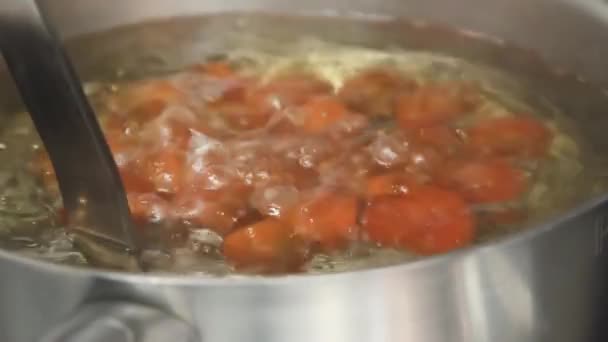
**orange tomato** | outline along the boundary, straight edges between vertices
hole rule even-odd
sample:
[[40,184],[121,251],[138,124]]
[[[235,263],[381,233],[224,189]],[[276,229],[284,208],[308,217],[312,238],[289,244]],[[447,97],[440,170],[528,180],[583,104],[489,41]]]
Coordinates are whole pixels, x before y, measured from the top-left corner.
[[367,179],[366,190],[366,197],[371,198],[384,195],[390,195],[405,194],[409,192],[418,185],[418,182],[404,172],[393,172],[374,176]]
[[432,146],[444,154],[448,155],[452,155],[458,152],[462,148],[463,144],[462,140],[460,139],[455,130],[447,126],[433,126],[431,127],[424,127],[416,131],[415,136],[418,142],[424,144]]
[[423,186],[406,195],[394,195],[377,197],[370,202],[364,213],[363,220],[363,226],[371,240],[385,247],[403,248],[421,254],[433,254],[445,252],[468,245],[472,241],[475,231],[474,218],[468,206],[459,194],[431,186]]
[[127,193],[153,193],[155,190],[155,186],[140,168],[141,167],[131,164],[127,164],[126,166],[119,169],[119,172],[122,182],[124,188]]
[[521,196],[527,187],[527,180],[524,172],[513,167],[506,162],[501,160],[486,161],[457,162],[443,169],[443,176],[439,176],[447,186],[450,186],[461,193],[470,201],[476,203],[491,203],[509,201],[515,200]]
[[245,130],[261,128],[267,124],[273,113],[269,111],[257,110],[256,107],[244,102],[224,102],[226,103],[221,103],[213,107],[215,111],[217,111],[232,128]]
[[449,122],[474,109],[477,102],[476,95],[471,88],[460,85],[446,84],[438,84],[434,85],[425,85],[411,92],[400,95],[397,100],[396,118],[400,127],[407,130],[433,126]]
[[282,222],[273,218],[269,218],[241,228],[225,237],[223,245],[223,253],[229,263],[238,269],[266,273],[274,273],[297,270],[305,262],[307,254],[305,247],[294,237],[291,229]]
[[157,193],[172,194],[179,192],[183,184],[183,172],[185,160],[185,156],[181,151],[177,151],[167,148],[154,153],[147,158],[146,157],[144,170],[146,177],[154,187],[154,189]]
[[180,194],[172,201],[171,214],[173,218],[193,225],[197,225],[212,230],[221,235],[228,234],[234,227],[238,220],[244,214],[240,214],[241,208],[233,203],[230,203],[215,199],[209,198],[208,194],[188,191]]
[[318,133],[323,131],[337,122],[346,118],[348,114],[348,110],[346,108],[337,98],[328,96],[314,97],[298,109],[304,116],[302,127],[306,133]]
[[545,156],[552,140],[552,133],[543,123],[536,119],[524,117],[502,117],[484,120],[472,127],[467,131],[468,137],[468,143],[473,150],[483,155],[494,155],[537,158]]
[[262,112],[274,112],[292,106],[301,105],[314,96],[328,94],[332,91],[331,85],[313,75],[307,74],[288,74],[277,77],[269,82],[256,87],[249,92],[247,102],[249,105]]
[[308,241],[319,243],[323,249],[330,251],[343,246],[357,236],[358,232],[357,222],[358,202],[357,198],[353,196],[336,193],[326,193],[304,202],[295,208],[291,215],[291,222],[297,235]]
[[401,77],[396,70],[390,70],[389,68],[377,67],[362,72],[347,80],[337,94],[352,110],[372,116],[390,116],[394,113],[395,102],[398,94],[405,91],[410,91],[414,89],[416,85],[413,81]]

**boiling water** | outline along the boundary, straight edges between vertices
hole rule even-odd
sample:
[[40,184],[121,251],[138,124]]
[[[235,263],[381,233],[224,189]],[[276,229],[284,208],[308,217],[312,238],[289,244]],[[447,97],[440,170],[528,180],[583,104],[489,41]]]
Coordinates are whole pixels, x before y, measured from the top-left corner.
[[[536,113],[550,123],[555,135],[548,159],[539,165],[534,185],[521,204],[530,208],[531,215],[525,223],[509,226],[480,227],[479,243],[512,233],[570,207],[582,198],[588,198],[604,190],[603,183],[588,181],[597,178],[595,172],[587,167],[580,142],[564,123],[568,113],[562,113],[545,101],[542,106],[530,101],[531,95],[523,90],[517,80],[497,70],[440,54],[393,49],[373,49],[331,43],[314,39],[302,38],[287,44],[277,44],[272,41],[244,34],[232,38],[229,53],[214,54],[213,59],[229,59],[252,73],[263,71],[269,77],[287,69],[311,70],[337,87],[349,76],[371,65],[390,65],[423,83],[432,80],[457,80],[472,81],[480,85],[483,95],[483,104],[470,118],[506,115],[513,112],[525,112]],[[10,122],[3,125],[0,148],[0,247],[26,256],[53,262],[74,265],[86,265],[94,246],[81,245],[75,246],[72,238],[59,223],[55,209],[60,203],[46,192],[30,171],[30,161],[37,150],[41,148],[39,140],[26,113],[10,116]],[[193,230],[185,244],[170,251],[145,250],[142,257],[152,271],[206,275],[227,275],[234,271],[222,261],[219,251],[221,236],[202,228]],[[361,244],[339,255],[318,255],[308,264],[308,273],[333,272],[387,265],[413,260],[417,257],[408,253]],[[87,83],[86,88],[94,103],[104,93],[122,87],[120,77],[142,77],[141,72],[131,72],[120,68],[114,71],[120,76],[111,82],[103,80]],[[154,62],[156,75],[170,72],[177,67],[159,51]],[[488,210],[481,206],[474,210]],[[201,62],[210,56],[201,56]]]

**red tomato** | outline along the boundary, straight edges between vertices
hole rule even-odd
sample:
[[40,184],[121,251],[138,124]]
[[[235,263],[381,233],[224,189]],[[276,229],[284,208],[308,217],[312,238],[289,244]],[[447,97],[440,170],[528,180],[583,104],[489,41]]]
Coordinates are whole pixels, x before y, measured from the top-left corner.
[[524,117],[502,117],[485,120],[472,127],[467,131],[469,144],[474,151],[484,155],[498,155],[522,157],[542,157],[546,154],[552,139],[552,133],[543,123],[536,119]]
[[232,128],[246,130],[259,128],[263,127],[267,124],[273,113],[269,111],[259,110],[256,107],[244,102],[224,102],[213,107],[215,111],[217,111]]
[[450,186],[461,193],[470,201],[476,203],[491,203],[509,201],[515,200],[521,196],[527,187],[527,182],[525,174],[520,170],[513,167],[504,161],[498,160],[486,161],[459,162],[446,167],[443,171],[440,177],[446,185]]
[[194,225],[198,225],[205,228],[211,229],[221,235],[224,235],[230,232],[240,217],[245,215],[246,211],[235,203],[231,203],[212,198],[209,198],[208,194],[188,191],[180,194],[173,200],[172,205],[171,216],[175,219]]
[[356,237],[358,233],[357,222],[358,201],[356,197],[348,195],[344,195],[336,193],[327,193],[305,202],[295,208],[291,215],[291,222],[297,235],[308,241],[317,242],[325,249],[330,251],[341,247]]
[[477,103],[476,95],[471,88],[460,85],[448,84],[442,84],[440,85],[428,85],[421,87],[410,93],[405,93],[399,96],[397,101],[396,118],[400,127],[407,130],[433,126],[445,123],[457,118],[473,109]]
[[185,159],[183,152],[170,149],[163,149],[153,154],[146,158],[144,170],[147,178],[152,184],[157,193],[174,194],[181,190],[183,183],[183,174]]
[[445,157],[434,147],[427,145],[418,144],[410,146],[409,157],[406,168],[410,173],[415,174],[421,177],[423,176],[432,174],[441,168],[445,162]]
[[413,90],[416,86],[415,82],[404,78],[399,75],[397,70],[391,70],[388,68],[377,67],[362,72],[347,80],[337,95],[352,109],[357,112],[364,113],[373,116],[391,116],[394,110],[396,98],[399,93]]
[[455,154],[457,152],[462,148],[463,143],[457,134],[455,130],[447,126],[434,126],[430,127],[425,127],[418,130],[415,135],[418,142],[424,144],[432,146],[444,154],[449,155]]
[[238,269],[266,273],[274,273],[297,270],[306,260],[307,253],[305,248],[293,235],[292,230],[282,222],[275,219],[269,218],[262,221],[241,228],[225,237],[223,247],[223,253],[229,263]]
[[384,195],[390,195],[405,194],[409,192],[418,185],[418,182],[404,172],[393,172],[385,174],[378,175],[368,178],[366,189],[366,197],[371,198]]
[[421,254],[432,254],[441,253],[465,246],[472,241],[475,231],[474,217],[464,200],[457,193],[430,186],[419,187],[407,195],[377,197],[371,201],[365,211],[362,222],[371,240],[383,246],[402,248]]
[[119,169],[119,173],[125,190],[128,193],[151,193],[155,192],[155,186],[142,170],[141,170],[140,166],[135,166],[133,162]]
[[248,96],[248,104],[262,112],[274,112],[292,106],[303,104],[309,99],[314,96],[328,94],[333,90],[331,86],[328,82],[323,81],[312,75],[304,74],[292,74],[280,76],[267,83],[257,87],[250,92]]
[[337,98],[329,96],[322,96],[313,98],[299,108],[304,117],[302,127],[306,133],[318,133],[323,131],[334,124],[346,118],[348,114],[348,110],[346,108]]

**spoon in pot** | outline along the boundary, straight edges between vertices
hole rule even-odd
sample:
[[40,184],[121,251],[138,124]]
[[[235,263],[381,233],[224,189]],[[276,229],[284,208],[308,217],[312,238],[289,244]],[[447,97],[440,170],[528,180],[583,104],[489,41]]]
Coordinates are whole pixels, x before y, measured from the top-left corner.
[[[128,257],[138,250],[125,192],[116,166],[92,108],[88,102],[75,71],[59,41],[52,32],[35,0],[3,0],[0,6],[0,47],[13,78],[53,164],[72,231],[77,238],[84,239],[90,247],[92,240],[99,246],[111,246],[111,250]],[[131,256],[127,265],[112,265],[123,268],[133,268],[136,264]],[[121,258],[119,264],[128,259]]]

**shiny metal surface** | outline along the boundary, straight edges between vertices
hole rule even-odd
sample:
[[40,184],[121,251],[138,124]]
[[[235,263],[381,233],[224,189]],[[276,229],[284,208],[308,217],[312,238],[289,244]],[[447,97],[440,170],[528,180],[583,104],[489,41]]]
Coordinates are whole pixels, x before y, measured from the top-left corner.
[[[230,278],[214,279],[124,274],[70,268],[36,262],[0,252],[0,341],[35,342],[91,302],[116,301],[142,303],[161,308],[195,326],[203,341],[386,342],[591,342],[608,340],[606,325],[608,318],[608,196],[584,204],[566,215],[535,229],[503,241],[409,264],[360,272],[318,276],[292,276],[277,278]],[[428,41],[416,42],[399,30],[399,25],[380,25],[382,15],[424,18],[501,37],[536,51],[550,62],[579,72],[590,80],[608,84],[608,69],[604,58],[608,51],[608,23],[603,17],[607,9],[595,1],[521,0],[466,0],[458,1],[426,0],[336,1],[329,5],[324,1],[288,2],[276,0],[192,1],[169,2],[158,0],[107,1],[81,0],[49,0],[45,6],[64,35],[95,31],[148,18],[185,14],[190,15],[236,9],[259,9],[294,12],[353,13],[375,13],[376,20],[366,25],[341,23],[331,25],[318,22],[292,26],[284,21],[263,20],[249,29],[288,35],[293,31],[304,30],[356,42],[433,45]],[[564,84],[552,79],[544,79],[534,56],[520,55],[510,58],[501,50],[487,50],[480,46],[460,51],[456,39],[438,40],[439,46],[454,42],[454,50],[522,72],[551,98],[572,113],[598,152],[606,151],[607,103],[605,95],[595,94],[574,77],[560,76]],[[203,26],[203,32],[211,31],[225,21]],[[87,63],[82,62],[80,71],[85,74]],[[141,43],[154,44],[156,39]]]
[[83,308],[79,309],[75,315],[42,338],[40,342],[109,342],[132,342],[136,341],[147,342],[196,342],[201,340],[193,328],[181,320],[170,316],[159,310],[146,306],[128,303],[101,302],[89,304]]
[[7,64],[54,165],[59,183],[64,204],[70,221],[79,232],[117,244],[118,250],[135,250],[135,242],[132,236],[132,226],[126,198],[117,170],[94,113],[89,104],[74,70],[61,44],[47,26],[43,14],[39,12],[36,2],[32,0],[5,0],[0,6],[0,47]]

